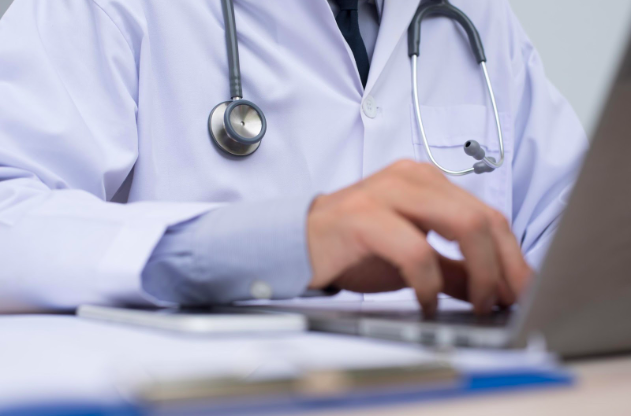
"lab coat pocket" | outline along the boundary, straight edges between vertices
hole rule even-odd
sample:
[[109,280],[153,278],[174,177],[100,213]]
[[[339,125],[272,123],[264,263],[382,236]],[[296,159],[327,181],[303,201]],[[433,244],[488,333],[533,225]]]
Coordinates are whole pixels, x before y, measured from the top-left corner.
[[[464,153],[464,143],[469,140],[476,140],[489,156],[499,160],[500,150],[494,114],[491,108],[480,105],[461,105],[445,107],[422,106],[421,109],[425,132],[434,159],[445,168],[452,170],[461,170],[469,168],[477,161]],[[502,212],[510,222],[512,215],[512,158],[514,137],[511,113],[500,112],[500,121],[504,141],[505,157],[504,164],[494,172],[482,174],[471,174],[459,177],[447,176],[450,180],[490,206]],[[410,106],[412,138],[416,159],[421,162],[430,162],[421,137],[412,104]],[[451,258],[461,258],[461,254],[457,243],[448,241],[431,232],[428,240],[440,253]]]
[[[481,105],[460,105],[443,107],[429,106],[420,106],[427,139],[435,160],[445,168],[452,170],[462,170],[472,167],[476,160],[465,154],[463,146],[466,141],[475,140],[481,145],[487,155],[499,160],[500,150],[494,114],[492,108]],[[489,205],[501,211],[510,219],[512,194],[512,174],[511,170],[513,141],[512,116],[508,113],[500,111],[500,120],[504,140],[505,158],[503,166],[493,172],[480,175],[472,174],[460,177],[448,177],[452,182],[460,186]],[[412,137],[416,160],[424,162],[430,161],[424,146],[412,105],[410,105]]]

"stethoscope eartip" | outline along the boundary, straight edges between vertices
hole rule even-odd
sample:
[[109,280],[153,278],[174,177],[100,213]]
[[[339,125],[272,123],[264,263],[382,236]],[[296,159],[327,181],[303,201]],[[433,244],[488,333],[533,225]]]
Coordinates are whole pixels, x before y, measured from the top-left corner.
[[477,141],[473,140],[468,140],[464,145],[464,150],[466,154],[476,159],[477,160],[482,160],[485,156],[485,152],[484,150]]
[[[479,174],[488,173],[492,172],[496,169],[486,164],[484,161],[481,161],[476,163],[473,166],[474,173]],[[496,163],[495,159],[491,157],[488,158],[491,162]]]

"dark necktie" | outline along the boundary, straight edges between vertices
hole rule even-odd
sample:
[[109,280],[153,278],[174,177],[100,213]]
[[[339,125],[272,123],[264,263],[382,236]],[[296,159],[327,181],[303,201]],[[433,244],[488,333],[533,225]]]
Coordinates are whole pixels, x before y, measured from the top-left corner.
[[364,87],[366,86],[370,65],[370,63],[365,45],[361,36],[359,27],[358,8],[358,0],[336,0],[340,10],[336,17],[336,21],[341,32],[353,53],[361,80]]

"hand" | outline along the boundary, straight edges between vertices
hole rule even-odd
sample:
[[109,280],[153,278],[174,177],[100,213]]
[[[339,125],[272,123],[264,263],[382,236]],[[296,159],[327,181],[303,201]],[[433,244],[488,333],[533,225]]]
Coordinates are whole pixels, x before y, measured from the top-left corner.
[[[404,160],[396,163],[368,178],[333,194],[320,196],[313,202],[307,221],[308,242],[313,271],[310,288],[319,289],[334,284],[340,288],[364,293],[396,290],[405,287],[413,287],[425,315],[430,316],[436,312],[438,294],[443,291],[453,296],[471,301],[477,314],[487,314],[496,304],[510,305],[525,288],[531,272],[505,217],[447,180],[441,172],[431,165]],[[426,241],[428,231],[434,231],[449,240],[458,242],[465,261],[459,262],[441,257]]]

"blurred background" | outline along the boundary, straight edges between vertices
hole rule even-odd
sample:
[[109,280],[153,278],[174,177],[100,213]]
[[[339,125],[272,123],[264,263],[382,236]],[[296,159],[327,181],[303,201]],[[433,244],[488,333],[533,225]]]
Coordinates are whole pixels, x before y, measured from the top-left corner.
[[[549,78],[568,99],[572,104],[588,133],[594,129],[599,116],[599,111],[602,101],[607,96],[607,86],[617,67],[621,49],[625,46],[631,22],[631,0],[509,0],[513,8],[542,57]],[[13,0],[0,0],[0,18],[10,5]]]

